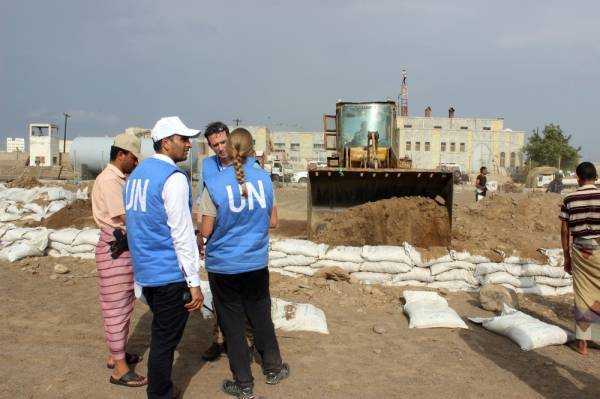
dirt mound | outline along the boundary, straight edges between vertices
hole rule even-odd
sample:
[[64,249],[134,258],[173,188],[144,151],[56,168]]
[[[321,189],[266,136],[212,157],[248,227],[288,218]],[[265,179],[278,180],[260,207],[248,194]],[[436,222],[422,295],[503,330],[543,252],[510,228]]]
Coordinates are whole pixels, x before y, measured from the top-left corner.
[[534,192],[518,199],[502,196],[493,196],[477,203],[467,206],[455,206],[453,210],[453,223],[452,246],[457,249],[463,249],[473,253],[480,253],[491,250],[498,250],[508,255],[513,254],[513,250],[518,250],[517,254],[526,257],[543,260],[545,259],[537,252],[537,248],[555,248],[560,246],[560,224],[558,219],[562,197],[558,194]]
[[430,199],[421,197],[406,197],[389,199],[372,202],[353,207],[340,213],[318,225],[316,230],[315,241],[335,245],[351,245],[355,246],[370,245],[399,245],[406,241],[416,246],[427,248],[437,246],[445,246],[450,244],[450,228],[447,209]]
[[38,181],[35,177],[29,176],[24,176],[22,175],[7,184],[7,187],[12,188],[24,188],[29,189],[35,187],[42,186],[43,184]]
[[93,220],[91,200],[77,200],[49,217],[41,221],[40,225],[48,228],[57,229],[69,227],[73,227],[81,229],[87,227],[94,228],[98,227]]

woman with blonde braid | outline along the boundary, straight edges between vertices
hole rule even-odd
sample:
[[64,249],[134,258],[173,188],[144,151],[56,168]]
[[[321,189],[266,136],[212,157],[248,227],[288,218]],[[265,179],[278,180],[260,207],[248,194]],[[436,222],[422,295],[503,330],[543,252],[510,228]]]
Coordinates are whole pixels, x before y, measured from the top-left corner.
[[265,171],[252,166],[255,162],[252,136],[247,130],[238,128],[231,133],[228,145],[228,154],[234,163],[221,172],[207,179],[202,197],[202,220],[201,233],[207,240],[205,262],[219,324],[225,336],[233,381],[225,380],[222,387],[224,392],[239,398],[253,399],[253,379],[250,367],[250,356],[245,335],[244,322],[247,317],[252,327],[255,347],[262,359],[262,367],[268,384],[276,384],[289,375],[289,366],[282,362],[271,316],[271,301],[269,289],[268,254],[268,228],[277,226],[277,213],[274,203],[273,189],[269,175]]

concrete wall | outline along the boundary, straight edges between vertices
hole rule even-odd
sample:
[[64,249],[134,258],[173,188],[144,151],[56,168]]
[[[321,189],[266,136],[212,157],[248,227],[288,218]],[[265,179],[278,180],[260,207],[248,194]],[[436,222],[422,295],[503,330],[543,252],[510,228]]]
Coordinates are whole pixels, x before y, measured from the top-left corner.
[[322,132],[272,132],[272,140],[274,153],[278,154],[279,158],[288,160],[299,165],[298,168],[304,168],[309,161],[326,162],[326,152],[324,148],[324,136]]
[[407,156],[412,159],[414,168],[433,169],[442,163],[458,163],[466,172],[477,173],[482,165],[493,171],[509,170],[523,165],[522,149],[525,143],[525,133],[504,128],[504,121],[500,119],[417,117],[405,117],[399,116],[397,122],[399,137],[397,150],[400,157]]

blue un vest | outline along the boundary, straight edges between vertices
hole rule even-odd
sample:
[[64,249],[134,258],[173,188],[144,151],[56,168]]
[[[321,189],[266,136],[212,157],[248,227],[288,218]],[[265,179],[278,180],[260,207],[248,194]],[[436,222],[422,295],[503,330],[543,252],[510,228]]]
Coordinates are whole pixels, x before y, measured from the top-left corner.
[[[223,168],[221,163],[216,155],[214,155],[203,159],[201,165],[201,179],[199,182],[199,188],[200,186],[199,194],[201,197],[202,191],[202,187],[209,177],[220,172]],[[246,163],[247,165],[251,165],[255,167],[261,168],[256,158],[252,157],[248,157]]]
[[272,185],[269,175],[261,169],[254,167],[254,161],[249,158],[243,166],[246,184],[248,191],[248,197],[242,197],[235,173],[235,168],[231,166],[225,169],[220,173],[208,177],[205,183],[211,197],[217,208],[217,214],[213,232],[207,243],[205,265],[206,269],[210,272],[224,274],[235,274],[262,269],[268,265],[268,232],[273,201]]
[[[162,286],[170,283],[184,281],[185,277],[179,266],[173,243],[162,196],[163,187],[167,179],[174,173],[183,173],[179,168],[167,162],[154,158],[148,158],[138,165],[128,179],[124,192],[124,202],[126,210],[126,219],[128,242],[132,258],[134,277],[136,282],[143,287]],[[191,211],[191,189],[190,193],[189,204]]]

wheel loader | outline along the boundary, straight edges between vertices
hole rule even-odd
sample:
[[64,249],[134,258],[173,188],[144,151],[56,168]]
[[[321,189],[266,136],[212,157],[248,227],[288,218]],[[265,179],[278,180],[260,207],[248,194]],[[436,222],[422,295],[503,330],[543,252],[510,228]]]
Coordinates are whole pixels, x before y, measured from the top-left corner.
[[327,166],[309,168],[308,173],[307,229],[309,240],[313,234],[313,213],[322,212],[327,213],[336,212],[357,205],[395,197],[403,197],[418,196],[431,198],[447,207],[450,225],[452,221],[453,181],[452,173],[443,171],[423,169],[414,169],[410,159],[398,157],[400,145],[399,140],[399,132],[396,126],[396,103],[392,101],[381,102],[337,102],[335,115],[323,115],[325,149],[331,154],[327,159]]

